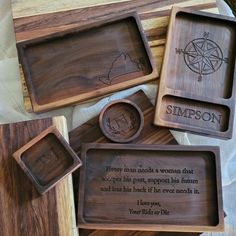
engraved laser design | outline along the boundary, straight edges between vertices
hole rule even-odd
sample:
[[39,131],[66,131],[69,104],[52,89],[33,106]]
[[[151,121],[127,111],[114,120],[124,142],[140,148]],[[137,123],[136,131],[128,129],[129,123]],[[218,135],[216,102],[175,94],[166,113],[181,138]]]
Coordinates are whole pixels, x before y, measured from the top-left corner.
[[210,122],[212,123],[221,124],[222,116],[221,114],[216,114],[212,112],[203,112],[199,110],[194,109],[184,108],[177,106],[167,105],[166,110],[166,114],[182,117],[189,119],[201,120],[205,122]]
[[51,151],[51,152],[46,153],[48,154],[42,154],[36,161],[36,163],[39,163],[44,166],[45,165],[49,165],[47,164],[53,163],[58,160],[58,157]]
[[132,60],[131,56],[128,53],[122,52],[113,60],[111,65],[109,69],[107,74],[96,77],[99,81],[106,85],[111,85],[112,81],[117,77],[136,72],[143,71],[145,67],[142,58],[137,60]]
[[176,48],[176,53],[179,54],[183,54],[185,63],[189,68],[192,71],[198,74],[199,74],[198,81],[202,80],[203,75],[206,75],[211,74],[217,71],[221,66],[223,62],[228,63],[228,58],[223,58],[223,54],[221,48],[213,41],[209,39],[209,32],[204,32],[203,38],[199,38],[195,39],[188,43],[184,50],[179,48]]
[[106,119],[106,123],[108,128],[110,129],[111,133],[115,134],[124,135],[134,129],[135,127],[136,118],[131,114],[128,115],[124,113],[112,120],[109,118]]

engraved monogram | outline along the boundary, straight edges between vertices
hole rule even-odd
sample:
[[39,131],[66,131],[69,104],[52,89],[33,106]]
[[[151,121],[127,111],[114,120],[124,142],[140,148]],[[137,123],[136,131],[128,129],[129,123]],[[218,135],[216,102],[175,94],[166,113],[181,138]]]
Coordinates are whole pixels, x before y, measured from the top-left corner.
[[107,126],[110,130],[111,133],[115,134],[124,135],[129,132],[135,128],[136,119],[131,113],[127,114],[128,113],[124,113],[119,116],[113,119],[107,118],[106,120]]
[[38,162],[36,163],[43,166],[47,165],[51,165],[50,164],[55,162],[59,159],[58,158],[54,153],[53,151],[49,151],[48,153],[44,154],[43,154],[38,158],[36,162]]
[[221,48],[215,42],[210,39],[209,38],[209,32],[205,32],[203,36],[203,38],[198,38],[193,40],[189,42],[185,48],[185,49],[176,48],[176,53],[179,54],[183,54],[185,63],[188,67],[189,69],[195,73],[199,74],[198,78],[198,82],[202,80],[203,75],[208,75],[213,73],[217,71],[221,66],[223,62],[228,63],[228,58],[224,58],[223,55]]

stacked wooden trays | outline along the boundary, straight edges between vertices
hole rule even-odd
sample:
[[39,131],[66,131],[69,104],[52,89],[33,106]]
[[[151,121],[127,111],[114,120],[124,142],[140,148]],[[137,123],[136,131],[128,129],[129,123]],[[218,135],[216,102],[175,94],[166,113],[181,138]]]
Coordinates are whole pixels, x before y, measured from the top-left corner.
[[[84,144],[81,153],[83,164],[80,172],[78,222],[79,227],[88,229],[143,230],[191,232],[223,231],[223,209],[219,149],[215,147],[158,146],[147,145],[95,144]],[[40,112],[79,102],[152,80],[158,76],[157,70],[139,20],[136,14],[131,13],[88,26],[19,43],[18,49],[34,111]],[[223,138],[230,138],[232,134],[232,125],[234,114],[235,87],[234,83],[235,73],[235,47],[233,43],[235,38],[235,20],[226,17],[174,8],[172,12],[164,61],[156,109],[155,124],[168,127],[182,129]],[[44,193],[54,186],[59,180],[79,167],[81,163],[77,156],[60,138],[55,143],[55,136],[52,141],[48,135],[53,133],[58,138],[56,131],[47,130],[15,153],[14,157],[33,182],[40,193]],[[99,123],[104,136],[114,142],[125,143],[135,141],[141,133],[144,123],[142,111],[136,104],[128,100],[119,100],[107,105],[101,113]],[[58,159],[63,165],[59,172],[44,172],[40,165],[46,161],[57,165]],[[66,159],[60,159],[60,153],[66,151]],[[43,148],[49,152],[49,159],[42,153]],[[36,155],[34,160],[28,156]]]

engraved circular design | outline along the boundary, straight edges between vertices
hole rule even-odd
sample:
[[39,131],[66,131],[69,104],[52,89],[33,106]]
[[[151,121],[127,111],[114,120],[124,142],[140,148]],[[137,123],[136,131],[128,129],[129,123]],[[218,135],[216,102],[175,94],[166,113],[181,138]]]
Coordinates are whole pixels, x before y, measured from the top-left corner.
[[130,142],[135,139],[139,136],[144,124],[144,120],[142,112],[140,108],[136,104],[129,100],[125,99],[121,99],[113,101],[105,106],[102,110],[99,117],[99,123],[101,130],[106,137],[113,142],[124,143]]
[[184,59],[186,64],[189,68],[191,70],[196,73],[200,75],[200,79],[202,75],[207,75],[213,73],[218,70],[221,66],[224,59],[223,60],[223,55],[222,51],[218,45],[213,41],[205,37],[206,38],[201,38],[195,39],[188,43],[189,44],[185,47],[184,54]]

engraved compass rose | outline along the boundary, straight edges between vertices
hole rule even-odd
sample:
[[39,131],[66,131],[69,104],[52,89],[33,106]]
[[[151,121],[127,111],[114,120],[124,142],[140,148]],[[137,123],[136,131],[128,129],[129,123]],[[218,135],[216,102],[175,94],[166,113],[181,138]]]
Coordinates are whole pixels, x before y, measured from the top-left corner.
[[202,81],[202,76],[205,75],[211,74],[217,71],[221,66],[223,62],[228,63],[228,58],[224,58],[223,55],[221,48],[213,41],[209,39],[209,32],[205,32],[203,36],[203,38],[198,38],[193,40],[188,43],[184,50],[182,49],[176,48],[176,53],[179,54],[183,54],[184,56],[184,60],[189,69],[198,74],[199,74],[198,81]]

